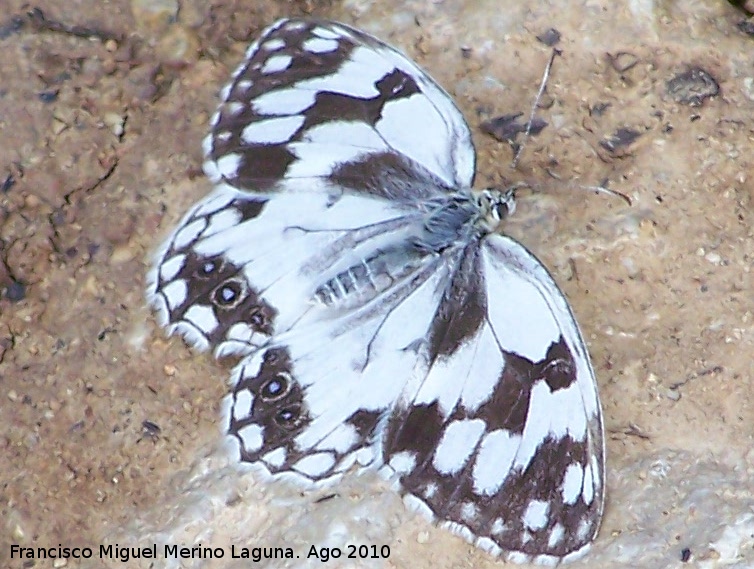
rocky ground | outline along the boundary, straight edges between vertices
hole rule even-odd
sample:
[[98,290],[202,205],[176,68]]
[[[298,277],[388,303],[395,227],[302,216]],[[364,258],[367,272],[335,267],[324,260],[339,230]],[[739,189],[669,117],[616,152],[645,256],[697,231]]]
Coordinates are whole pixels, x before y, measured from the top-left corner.
[[[754,100],[754,37],[744,15],[725,2],[491,1],[340,2],[75,0],[69,2],[0,0],[0,328],[0,565],[14,567],[123,567],[121,560],[99,557],[99,544],[201,543],[226,550],[225,559],[157,560],[153,566],[226,567],[249,565],[230,558],[230,547],[293,547],[302,560],[258,562],[258,566],[318,566],[322,560],[304,560],[309,548],[364,543],[391,546],[390,558],[361,560],[366,567],[490,567],[495,564],[483,553],[406,511],[395,494],[370,476],[350,479],[328,493],[312,495],[238,475],[220,454],[218,415],[228,369],[158,331],[144,300],[144,283],[152,252],[189,206],[211,189],[201,172],[201,144],[220,89],[255,34],[281,15],[310,15],[338,19],[361,27],[408,52],[452,94],[470,123],[479,153],[479,186],[527,180],[536,190],[520,192],[518,212],[506,228],[548,266],[570,300],[590,348],[604,408],[608,457],[608,502],[602,531],[590,554],[576,566],[592,567],[748,567],[754,564],[754,460],[752,259]],[[552,27],[559,31],[562,56],[556,59],[540,115],[549,125],[528,143],[517,170],[510,169],[511,148],[481,131],[480,123],[500,115],[529,110],[551,49],[536,38]],[[92,547],[96,555],[89,561],[10,560],[10,545]],[[579,188],[602,183],[629,197],[632,203]],[[328,567],[354,566],[342,560],[328,560]]]

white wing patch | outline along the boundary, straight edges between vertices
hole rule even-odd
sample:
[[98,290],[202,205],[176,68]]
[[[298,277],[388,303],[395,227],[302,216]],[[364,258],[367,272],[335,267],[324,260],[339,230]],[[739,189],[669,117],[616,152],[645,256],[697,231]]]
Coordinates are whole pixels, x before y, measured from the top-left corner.
[[473,473],[474,492],[481,496],[491,496],[497,493],[505,480],[501,473],[511,472],[516,454],[521,444],[521,434],[512,434],[508,429],[499,429],[487,433],[482,440],[472,473]]
[[441,475],[455,475],[463,468],[477,445],[486,427],[485,421],[479,419],[470,420],[452,421],[446,426],[442,437],[434,453],[433,466]]
[[304,123],[305,119],[304,115],[292,115],[267,120],[262,123],[253,123],[244,128],[241,135],[242,140],[247,143],[278,144],[288,141]]
[[588,354],[568,304],[544,267],[517,242],[489,231],[503,210],[512,211],[512,196],[499,191],[472,192],[475,156],[468,126],[447,93],[403,54],[361,31],[337,23],[305,19],[278,21],[262,33],[221,93],[222,102],[210,121],[211,133],[203,142],[205,170],[216,189],[189,211],[161,248],[149,277],[148,296],[161,324],[197,348],[241,359],[230,376],[231,391],[222,404],[230,445],[241,462],[263,473],[311,487],[332,482],[351,468],[372,466],[396,482],[407,504],[488,552],[512,561],[551,564],[583,555],[598,532],[604,498],[604,444],[600,405]]

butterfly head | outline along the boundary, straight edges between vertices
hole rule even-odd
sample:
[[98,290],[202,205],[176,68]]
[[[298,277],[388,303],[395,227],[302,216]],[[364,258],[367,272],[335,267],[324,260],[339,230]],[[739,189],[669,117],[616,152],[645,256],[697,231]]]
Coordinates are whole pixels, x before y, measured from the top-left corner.
[[481,214],[478,224],[482,229],[488,232],[494,232],[508,216],[514,213],[515,209],[515,188],[511,188],[504,190],[489,188],[475,193],[476,198]]

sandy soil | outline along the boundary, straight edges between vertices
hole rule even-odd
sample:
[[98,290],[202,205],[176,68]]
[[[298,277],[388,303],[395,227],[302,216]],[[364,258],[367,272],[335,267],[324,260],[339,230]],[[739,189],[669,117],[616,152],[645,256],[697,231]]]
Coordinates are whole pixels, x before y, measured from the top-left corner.
[[[0,0],[0,289],[0,521],[0,566],[62,567],[62,561],[10,559],[10,545],[94,548],[95,559],[66,561],[70,567],[124,567],[120,560],[97,558],[99,544],[204,543],[228,549],[224,560],[182,560],[186,567],[230,567],[229,545],[301,546],[358,542],[390,545],[390,559],[359,562],[368,567],[479,567],[495,565],[485,554],[407,512],[393,492],[368,477],[345,481],[328,500],[238,476],[218,456],[218,413],[229,369],[161,334],[144,304],[144,283],[152,252],[189,206],[211,188],[201,173],[201,142],[219,90],[256,33],[279,16],[309,14],[355,23],[407,51],[453,94],[472,127],[479,154],[479,186],[525,179],[538,189],[520,194],[519,211],[506,229],[543,259],[569,298],[589,345],[600,386],[608,438],[608,502],[603,529],[592,551],[579,565],[601,567],[730,566],[754,565],[752,348],[754,341],[751,286],[754,111],[754,39],[736,28],[744,16],[725,2],[462,2],[349,2],[200,1],[79,0],[37,3],[44,16],[27,17],[28,5],[18,0]],[[534,37],[553,26],[563,35],[541,114],[550,126],[530,140],[517,171],[510,168],[511,149],[478,130],[482,120],[529,108],[550,51]],[[667,82],[693,68],[703,69],[719,84],[720,92],[696,107],[674,98]],[[633,204],[577,188],[606,181]],[[259,561],[258,566],[321,566],[320,561]],[[620,128],[639,135],[629,145],[609,145]],[[329,567],[354,565],[331,559]]]

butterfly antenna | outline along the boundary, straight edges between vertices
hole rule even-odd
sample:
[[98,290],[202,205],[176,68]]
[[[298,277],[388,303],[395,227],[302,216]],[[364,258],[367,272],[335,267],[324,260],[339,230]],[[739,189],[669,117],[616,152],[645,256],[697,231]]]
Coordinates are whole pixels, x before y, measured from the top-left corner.
[[[630,197],[623,193],[616,190],[611,189],[607,187],[609,180],[605,179],[598,185],[590,185],[576,184],[572,182],[567,183],[566,188],[590,191],[600,194],[603,194],[621,199],[623,201],[629,206],[633,205]],[[551,176],[557,180],[562,180],[560,177],[551,172],[549,172]]]
[[610,196],[619,198],[623,200],[628,206],[632,206],[632,202],[629,196],[621,192],[606,187],[607,180],[606,180],[597,186],[586,186],[580,185],[576,187],[597,193],[605,194]]
[[549,60],[546,66],[539,89],[531,108],[529,118],[527,122],[523,141],[517,151],[512,163],[512,167],[516,168],[521,155],[528,140],[531,132],[532,125],[536,112],[537,108],[546,88],[546,86],[555,57],[562,54],[562,51],[557,49],[553,49]]
[[[516,168],[531,133],[532,126],[539,103],[544,94],[553,64],[556,56],[562,55],[562,51],[557,49],[553,49],[545,69],[538,92],[531,107],[529,118],[526,124],[526,129],[524,133],[524,138],[516,153],[512,163],[512,167]],[[603,181],[599,186],[587,186],[579,185],[578,188],[619,198],[631,206],[632,202],[628,196],[620,192],[611,189],[606,186],[607,181]],[[514,192],[520,186],[512,187]]]

